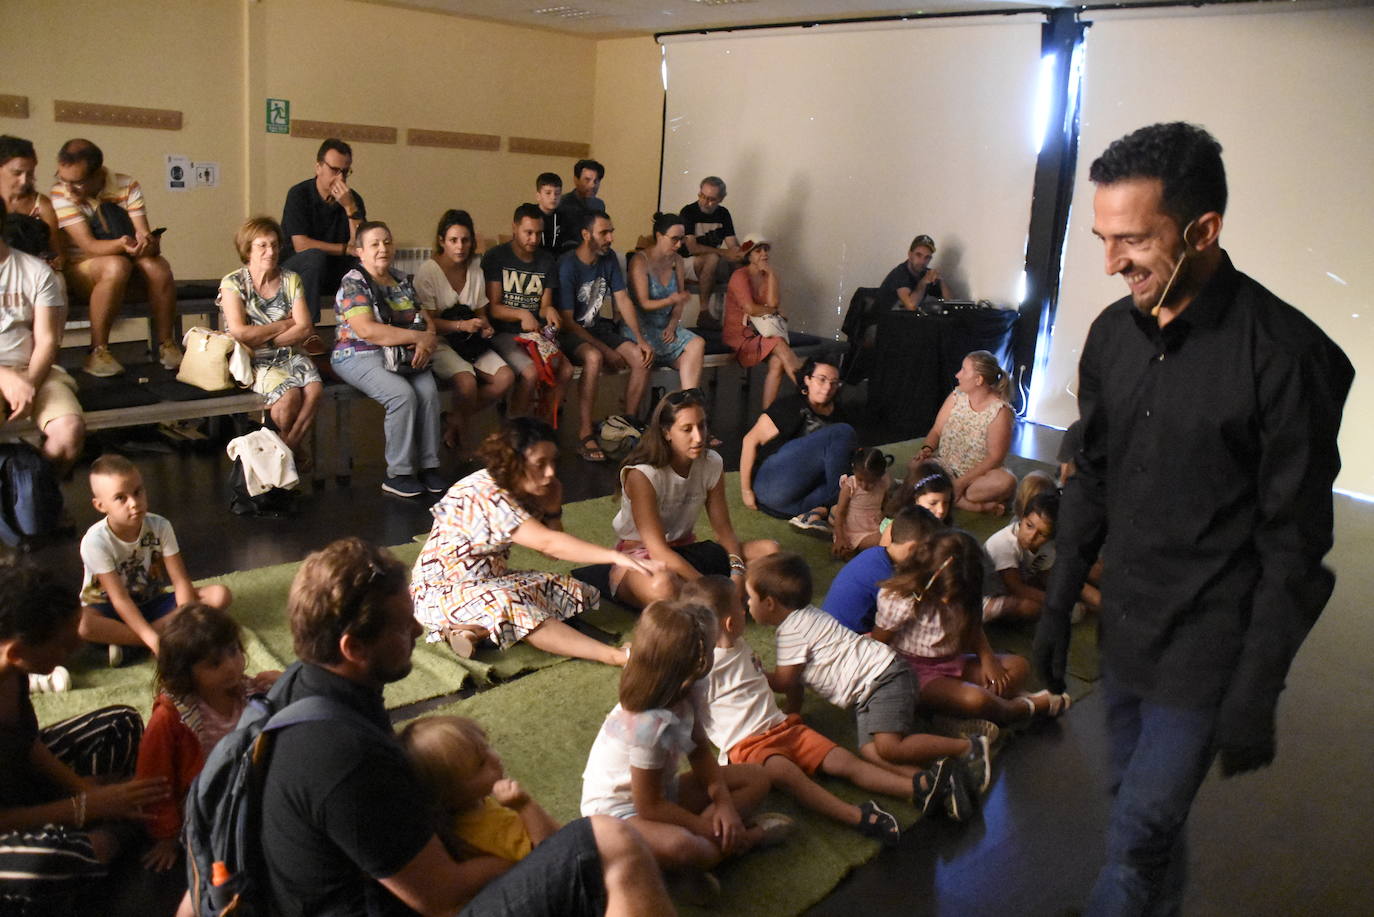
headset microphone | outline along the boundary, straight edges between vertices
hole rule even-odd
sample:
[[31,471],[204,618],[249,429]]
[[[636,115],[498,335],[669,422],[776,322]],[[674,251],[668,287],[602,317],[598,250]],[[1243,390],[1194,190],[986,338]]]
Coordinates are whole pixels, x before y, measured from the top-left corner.
[[1157,318],[1162,306],[1173,286],[1179,274],[1180,270],[1192,253],[1187,238],[1187,234],[1194,224],[1197,218],[1193,218],[1184,228],[1182,232],[1182,248],[1174,266],[1170,277],[1164,289],[1158,298],[1156,303],[1150,311],[1151,316]]

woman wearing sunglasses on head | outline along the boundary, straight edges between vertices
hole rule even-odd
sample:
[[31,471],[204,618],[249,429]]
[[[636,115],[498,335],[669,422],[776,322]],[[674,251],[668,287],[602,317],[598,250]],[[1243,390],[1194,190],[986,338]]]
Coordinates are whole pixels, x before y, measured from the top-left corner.
[[[702,393],[695,388],[670,394],[660,402],[641,441],[622,466],[620,476],[621,506],[613,521],[619,551],[662,563],[665,569],[649,576],[617,567],[610,574],[611,590],[618,602],[637,607],[676,596],[682,583],[708,573],[730,576],[742,590],[746,562],[780,549],[774,540],[759,540],[741,544],[733,529],[726,500],[722,458],[708,447],[707,417]],[[716,541],[696,541],[693,529],[704,506]]]

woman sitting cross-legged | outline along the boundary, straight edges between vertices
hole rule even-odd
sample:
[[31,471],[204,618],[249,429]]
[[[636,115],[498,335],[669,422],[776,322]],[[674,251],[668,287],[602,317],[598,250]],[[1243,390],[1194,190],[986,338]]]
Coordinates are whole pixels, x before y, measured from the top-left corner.
[[296,452],[313,424],[323,389],[320,374],[311,360],[297,348],[315,335],[300,276],[278,266],[283,236],[279,225],[270,217],[256,217],[245,222],[235,235],[235,247],[244,266],[221,279],[218,302],[227,332],[238,342],[252,349],[253,390],[264,397],[272,421],[285,445]]
[[746,370],[767,360],[768,366],[761,396],[761,406],[766,410],[776,398],[784,375],[795,382],[803,362],[791,348],[785,332],[782,336],[761,334],[751,320],[782,315],[778,276],[771,261],[771,242],[759,234],[750,234],[740,246],[745,258],[744,265],[733,273],[728,284],[724,306],[723,341],[733,351],[739,364]]
[[[617,550],[636,557],[651,558],[662,565],[662,571],[651,575],[620,567],[611,571],[610,584],[617,601],[637,607],[676,596],[682,582],[708,574],[729,575],[742,590],[746,561],[779,551],[777,542],[766,539],[741,544],[734,531],[725,495],[722,457],[708,447],[707,417],[701,391],[691,389],[667,395],[659,404],[639,445],[624,461],[621,471],[621,506],[612,523],[619,539]],[[695,541],[694,526],[704,506],[718,541]]]
[[837,402],[841,385],[838,366],[811,358],[801,369],[798,394],[781,398],[765,410],[744,438],[741,449],[740,470],[741,497],[746,506],[790,518],[794,527],[805,530],[827,531],[828,508],[838,500],[841,476],[849,473],[856,435]]
[[944,402],[917,458],[933,458],[950,471],[954,481],[955,506],[968,511],[1003,514],[1015,493],[1018,478],[1002,465],[1010,449],[1013,421],[1009,403],[1010,379],[989,351],[974,351],[965,358],[956,376],[957,386]]
[[534,418],[514,418],[486,438],[479,451],[487,467],[457,482],[432,509],[435,521],[413,569],[411,588],[416,616],[428,629],[430,642],[446,639],[459,656],[469,657],[477,644],[489,639],[503,650],[522,640],[547,652],[623,666],[626,650],[601,643],[563,622],[599,604],[599,592],[569,575],[538,571],[510,571],[507,566],[512,543],[558,559],[586,564],[607,563],[649,579],[660,565],[586,542],[561,531],[562,487],[556,476],[557,446],[553,429]]

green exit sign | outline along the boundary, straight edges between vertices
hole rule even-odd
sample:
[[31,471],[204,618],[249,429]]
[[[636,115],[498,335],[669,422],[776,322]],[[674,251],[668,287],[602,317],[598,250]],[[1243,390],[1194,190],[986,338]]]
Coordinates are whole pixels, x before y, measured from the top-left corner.
[[266,102],[265,123],[267,132],[272,133],[288,134],[290,129],[290,105],[289,100],[268,98]]

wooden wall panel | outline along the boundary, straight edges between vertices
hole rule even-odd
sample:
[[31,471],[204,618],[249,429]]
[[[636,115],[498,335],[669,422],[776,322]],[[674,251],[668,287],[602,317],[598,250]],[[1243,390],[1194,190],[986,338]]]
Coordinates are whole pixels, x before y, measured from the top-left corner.
[[397,144],[398,130],[393,127],[325,121],[317,121],[291,118],[291,136],[322,139],[333,137],[351,141],[391,144]]
[[518,137],[508,137],[508,148],[510,152],[565,157],[577,159],[589,157],[591,148],[589,143],[534,138]]
[[407,145],[487,151],[499,151],[501,139],[499,135],[469,133],[409,128],[406,141]]
[[180,111],[61,100],[54,100],[54,117],[57,122],[78,123],[151,129],[178,130],[182,128],[183,115]]

